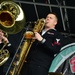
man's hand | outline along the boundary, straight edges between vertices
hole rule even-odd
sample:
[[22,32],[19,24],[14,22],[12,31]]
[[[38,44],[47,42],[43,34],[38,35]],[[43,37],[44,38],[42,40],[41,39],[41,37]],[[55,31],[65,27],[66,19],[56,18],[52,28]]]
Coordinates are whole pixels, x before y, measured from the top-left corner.
[[9,43],[9,42],[7,38],[8,37],[5,37],[3,32],[2,31],[1,29],[0,31],[0,43]]
[[43,37],[37,32],[34,32],[34,37],[31,39],[37,39],[38,41],[42,41]]

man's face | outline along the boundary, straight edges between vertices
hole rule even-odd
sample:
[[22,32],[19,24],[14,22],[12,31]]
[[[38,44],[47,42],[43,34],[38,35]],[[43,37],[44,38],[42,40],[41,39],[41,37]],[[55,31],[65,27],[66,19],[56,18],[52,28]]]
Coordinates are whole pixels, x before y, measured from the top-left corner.
[[46,22],[45,26],[49,28],[54,28],[57,23],[57,19],[55,15],[53,14],[48,14],[45,21],[46,21]]

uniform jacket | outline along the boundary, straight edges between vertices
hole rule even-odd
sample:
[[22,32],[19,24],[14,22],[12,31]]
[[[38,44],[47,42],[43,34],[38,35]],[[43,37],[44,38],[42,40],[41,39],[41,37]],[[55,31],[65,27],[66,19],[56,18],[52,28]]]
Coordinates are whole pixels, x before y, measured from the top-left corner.
[[27,61],[30,63],[43,66],[43,67],[48,68],[49,68],[49,66],[54,58],[55,54],[59,53],[60,51],[61,45],[62,47],[63,39],[63,35],[60,34],[57,30],[51,29],[47,31],[42,37],[47,40],[43,43],[40,42],[36,40],[35,41],[32,46],[28,55]]

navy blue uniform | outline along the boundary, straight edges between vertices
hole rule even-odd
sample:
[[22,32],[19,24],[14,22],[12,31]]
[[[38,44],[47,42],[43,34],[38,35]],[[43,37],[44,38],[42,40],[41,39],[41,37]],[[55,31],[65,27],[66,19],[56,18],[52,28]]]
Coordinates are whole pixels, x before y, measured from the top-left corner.
[[32,46],[28,55],[27,60],[27,66],[25,71],[27,71],[23,74],[26,75],[48,75],[48,71],[52,61],[54,59],[54,55],[60,52],[60,49],[62,45],[63,39],[63,35],[60,34],[57,30],[52,29],[48,30],[42,37],[45,39],[45,43],[44,41],[43,43],[36,40],[35,41]]

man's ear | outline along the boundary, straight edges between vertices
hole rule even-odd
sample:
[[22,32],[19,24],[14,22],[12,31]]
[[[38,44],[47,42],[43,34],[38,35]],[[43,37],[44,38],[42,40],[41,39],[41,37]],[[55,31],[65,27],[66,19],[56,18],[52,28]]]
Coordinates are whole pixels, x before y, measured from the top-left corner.
[[56,20],[54,24],[57,25],[57,24]]

